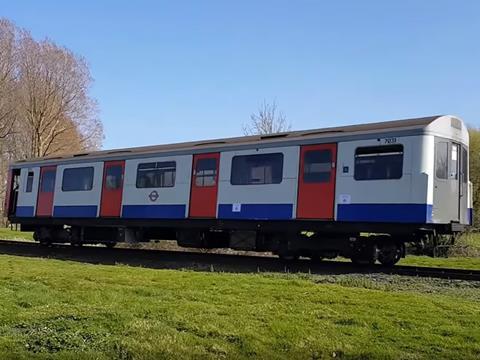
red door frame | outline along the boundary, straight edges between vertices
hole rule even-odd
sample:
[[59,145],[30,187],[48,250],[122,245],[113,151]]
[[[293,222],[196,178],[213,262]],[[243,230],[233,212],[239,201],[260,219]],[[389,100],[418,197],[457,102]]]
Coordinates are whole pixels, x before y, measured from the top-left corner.
[[[56,174],[57,166],[47,166],[45,167],[41,167],[40,172],[40,177],[37,201],[36,215],[39,217],[51,217],[53,212],[54,197],[55,191]],[[48,171],[52,171],[52,169],[55,173],[55,178],[53,186],[53,192],[42,192],[42,185],[44,180],[43,178],[44,174]]]
[[[189,211],[189,217],[202,218],[216,218],[217,204],[220,160],[220,153],[208,153],[206,154],[195,154],[193,158],[191,184],[190,202]],[[216,159],[217,166],[216,171],[215,185],[209,186],[196,186],[196,174],[195,172],[198,161],[202,159],[210,159],[212,158]]]
[[[100,217],[120,217],[121,215],[123,195],[124,180],[125,168],[125,160],[119,161],[110,161],[104,162],[104,169],[102,183],[102,191],[100,207]],[[107,189],[106,185],[107,175],[108,168],[115,166],[120,166],[122,169],[121,183],[119,188],[115,189]]]
[[[297,206],[297,218],[302,219],[322,219],[329,220],[334,218],[335,193],[336,173],[337,147],[337,143],[328,143],[330,144],[306,145],[301,147],[300,154],[300,158]],[[304,159],[307,152],[313,150],[330,150],[332,155],[332,162],[330,180],[329,182],[308,183],[304,182]]]

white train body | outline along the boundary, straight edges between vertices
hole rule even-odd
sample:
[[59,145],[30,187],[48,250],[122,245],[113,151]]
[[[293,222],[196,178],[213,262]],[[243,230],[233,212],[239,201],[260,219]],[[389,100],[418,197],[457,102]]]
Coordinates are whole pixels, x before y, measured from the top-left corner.
[[256,243],[260,233],[312,231],[327,234],[343,234],[348,237],[363,232],[372,232],[417,239],[427,233],[454,233],[472,222],[471,187],[468,180],[468,130],[461,120],[452,116],[435,117],[298,132],[142,148],[100,152],[17,162],[11,166],[10,192],[6,204],[10,219],[28,229],[47,231],[59,227],[134,229],[153,234],[179,233],[184,229],[234,233],[243,230],[256,233]]

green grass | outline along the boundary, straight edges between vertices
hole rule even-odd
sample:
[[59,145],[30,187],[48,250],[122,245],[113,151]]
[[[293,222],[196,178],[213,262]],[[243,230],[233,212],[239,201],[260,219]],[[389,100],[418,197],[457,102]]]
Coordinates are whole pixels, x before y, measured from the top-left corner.
[[33,233],[29,232],[24,232],[12,230],[9,228],[4,228],[0,227],[0,239],[3,240],[33,240]]
[[426,256],[414,256],[410,255],[400,261],[401,265],[423,266],[434,267],[441,267],[465,269],[473,269],[480,270],[480,233],[467,233],[460,236],[456,241],[454,246],[449,251],[449,258],[434,258]]
[[458,257],[438,258],[434,258],[426,256],[421,256],[407,255],[406,257],[400,260],[399,265],[419,266],[432,267],[441,267],[446,268],[465,269],[480,270],[480,257]]
[[475,257],[480,257],[480,233],[466,233],[459,237],[450,252],[452,256]]
[[453,358],[472,359],[480,357],[480,284],[473,283],[385,276],[311,276],[207,273],[82,264],[66,261],[16,257],[2,255],[0,261],[0,359],[201,359],[220,358],[299,359],[339,358],[350,359],[426,359]]

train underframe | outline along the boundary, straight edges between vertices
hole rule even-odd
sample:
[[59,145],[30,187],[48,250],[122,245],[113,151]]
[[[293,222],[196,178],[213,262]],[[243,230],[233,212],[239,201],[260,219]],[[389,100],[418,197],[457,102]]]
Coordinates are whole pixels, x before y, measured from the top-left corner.
[[13,223],[20,223],[23,231],[34,231],[34,239],[44,245],[56,243],[69,243],[75,246],[86,244],[103,244],[111,248],[120,242],[135,243],[148,242],[152,240],[175,240],[180,247],[209,249],[222,248],[245,251],[271,252],[287,262],[305,256],[313,261],[341,256],[349,258],[356,264],[372,264],[377,261],[386,266],[392,266],[406,255],[405,245],[410,242],[421,248],[425,241],[433,241],[442,236],[454,236],[465,229],[461,224],[410,224],[356,223],[298,221],[231,221],[194,219],[190,220],[156,221],[127,221],[115,219],[100,219],[95,222],[79,219],[53,219],[11,219]]

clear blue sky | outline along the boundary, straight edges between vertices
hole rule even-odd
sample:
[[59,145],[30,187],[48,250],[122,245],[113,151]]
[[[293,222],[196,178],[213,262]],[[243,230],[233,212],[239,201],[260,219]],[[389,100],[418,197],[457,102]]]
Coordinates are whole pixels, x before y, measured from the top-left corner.
[[48,37],[87,58],[95,82],[91,94],[98,100],[106,136],[104,148],[153,144],[239,135],[243,124],[263,100],[275,100],[295,129],[303,129],[447,113],[462,116],[469,124],[480,125],[480,1],[405,0],[399,1],[242,0],[194,1],[43,1],[0,0],[0,15],[31,31],[36,38]]

